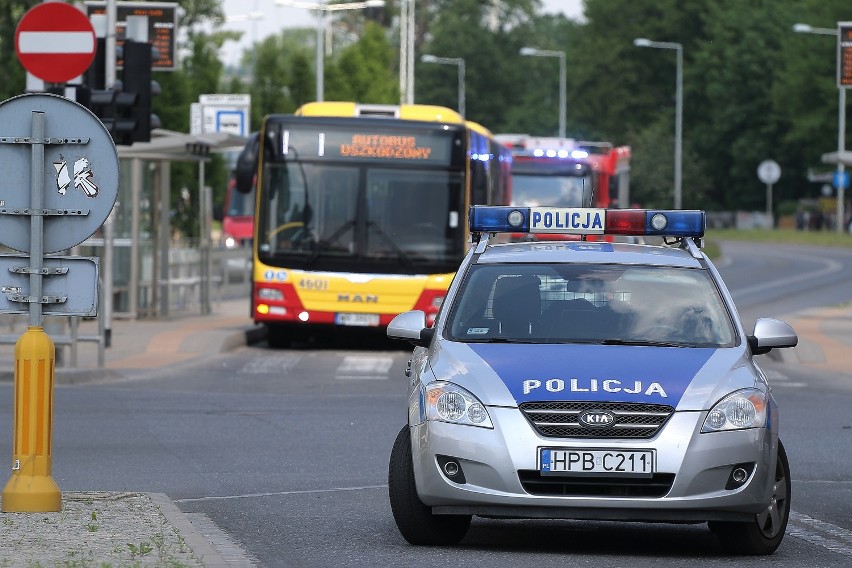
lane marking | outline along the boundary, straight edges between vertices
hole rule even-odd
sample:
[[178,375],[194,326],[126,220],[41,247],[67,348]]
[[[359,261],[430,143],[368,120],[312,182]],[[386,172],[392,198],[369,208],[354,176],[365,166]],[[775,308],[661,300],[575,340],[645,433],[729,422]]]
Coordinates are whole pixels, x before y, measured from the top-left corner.
[[836,525],[819,520],[806,515],[791,511],[787,529],[788,534],[847,557],[852,558],[852,532]]
[[823,268],[813,271],[807,271],[797,275],[789,277],[777,279],[770,282],[765,282],[752,286],[741,288],[731,292],[732,297],[737,298],[741,296],[765,291],[770,288],[774,288],[790,284],[809,280],[835,273],[842,270],[844,266],[841,262],[833,260],[820,258],[815,259],[811,256],[792,254],[785,254],[784,258],[791,258],[819,263],[824,265]]
[[382,485],[373,485],[312,490],[300,490],[276,492],[271,492],[218,496],[209,496],[194,498],[172,499],[177,503],[191,502],[214,501],[253,498],[294,495],[313,494],[331,493],[377,489],[388,489],[388,484]]
[[253,359],[244,365],[238,372],[242,374],[280,374],[290,372],[301,360],[301,356],[296,354],[283,354],[269,357],[266,356]]
[[355,355],[353,356],[345,356],[341,364],[338,368],[335,374],[335,378],[341,380],[362,380],[366,379],[371,380],[387,380],[389,377],[389,371],[394,361],[393,357],[385,356],[375,356]]

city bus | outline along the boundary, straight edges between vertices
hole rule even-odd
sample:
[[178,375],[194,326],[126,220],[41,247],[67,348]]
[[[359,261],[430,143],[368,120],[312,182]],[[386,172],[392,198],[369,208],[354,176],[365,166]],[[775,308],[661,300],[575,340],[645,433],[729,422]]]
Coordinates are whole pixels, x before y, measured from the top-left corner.
[[354,327],[384,328],[396,314],[413,309],[423,310],[433,322],[451,280],[468,247],[468,209],[471,204],[508,204],[511,192],[511,152],[494,138],[490,131],[447,108],[425,105],[366,105],[347,102],[317,102],[304,104],[292,115],[267,115],[257,137],[252,137],[237,159],[237,190],[251,192],[252,180],[257,180],[253,248],[252,318],[267,328],[270,346],[287,346],[296,333]]
[[[614,147],[612,143],[580,141],[569,138],[547,137],[536,137],[525,134],[496,134],[497,140],[510,148],[513,154],[512,171],[512,204],[520,206],[585,207],[608,208],[630,208],[629,179],[631,149],[627,146]],[[524,235],[523,238],[554,239],[565,239],[565,235]]]

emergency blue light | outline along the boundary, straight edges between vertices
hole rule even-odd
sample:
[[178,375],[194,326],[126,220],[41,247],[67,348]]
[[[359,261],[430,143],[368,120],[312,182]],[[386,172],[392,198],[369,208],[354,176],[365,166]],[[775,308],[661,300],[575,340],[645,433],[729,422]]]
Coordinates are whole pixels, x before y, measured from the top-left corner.
[[573,208],[485,206],[477,205],[470,208],[469,217],[470,231],[475,232],[488,232],[585,234],[634,235],[688,237],[702,237],[705,230],[705,212],[698,210],[660,210]]

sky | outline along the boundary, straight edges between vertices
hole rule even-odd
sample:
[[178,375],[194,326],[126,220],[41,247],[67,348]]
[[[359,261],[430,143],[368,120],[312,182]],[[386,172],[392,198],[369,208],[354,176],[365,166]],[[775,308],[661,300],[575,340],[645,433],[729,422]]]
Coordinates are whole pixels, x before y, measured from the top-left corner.
[[[244,21],[234,21],[226,24],[225,28],[245,32],[240,42],[227,42],[221,52],[226,65],[237,64],[244,49],[251,44],[279,31],[283,28],[315,26],[316,22],[312,10],[277,5],[274,0],[223,0],[223,7],[226,17],[244,18],[250,14],[263,14],[263,18]],[[582,8],[583,0],[543,0],[543,12],[548,13],[562,12],[571,19],[582,19]]]

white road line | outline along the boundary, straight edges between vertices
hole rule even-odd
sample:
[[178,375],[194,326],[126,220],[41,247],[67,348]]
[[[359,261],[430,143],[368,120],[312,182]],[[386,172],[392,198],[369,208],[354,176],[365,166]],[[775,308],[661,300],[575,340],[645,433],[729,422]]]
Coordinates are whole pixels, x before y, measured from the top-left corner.
[[284,354],[268,357],[259,357],[250,361],[239,370],[239,373],[246,374],[277,374],[286,373],[293,369],[301,360],[301,356],[294,354]]
[[774,288],[798,282],[806,281],[837,272],[843,269],[843,263],[833,260],[798,254],[785,254],[785,258],[795,258],[800,260],[815,261],[824,265],[823,268],[811,271],[784,278],[780,278],[748,287],[741,288],[731,293],[735,300],[742,296],[754,293],[762,293],[770,288]]
[[786,533],[813,544],[848,557],[852,558],[852,532],[841,527],[813,518],[809,516],[791,511]]
[[374,356],[354,355],[356,356],[345,356],[341,364],[338,368],[335,374],[335,379],[346,380],[362,380],[366,379],[371,380],[387,380],[389,377],[388,373],[393,363],[393,358],[386,356],[378,357]]
[[213,501],[252,498],[295,495],[329,493],[378,489],[387,489],[388,485],[373,485],[337,488],[313,490],[302,490],[275,492],[257,493],[235,495],[219,496],[211,496],[192,498],[174,499],[173,501],[177,503],[190,502]]

